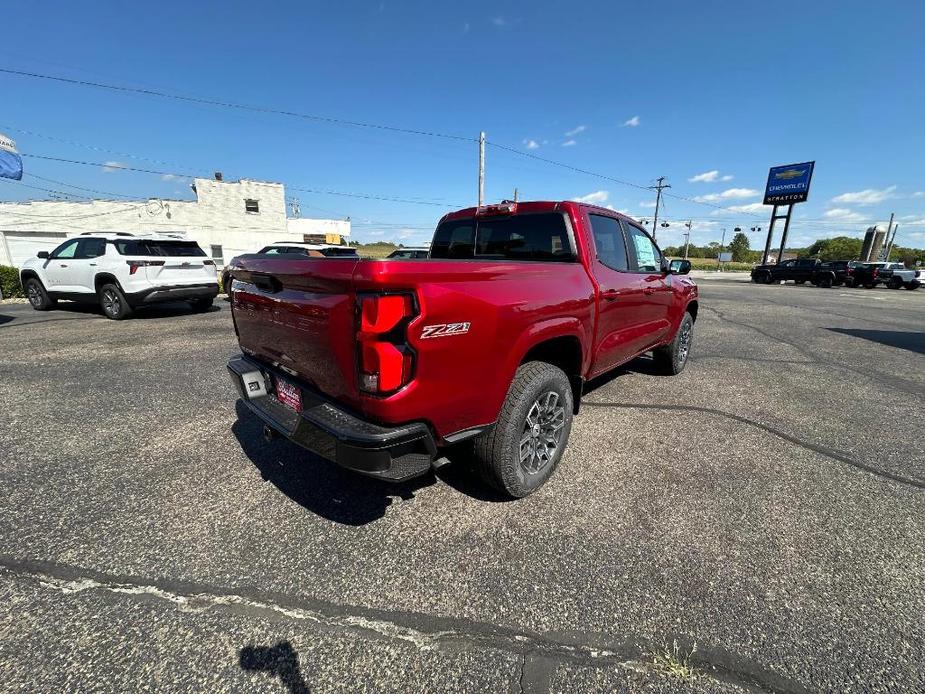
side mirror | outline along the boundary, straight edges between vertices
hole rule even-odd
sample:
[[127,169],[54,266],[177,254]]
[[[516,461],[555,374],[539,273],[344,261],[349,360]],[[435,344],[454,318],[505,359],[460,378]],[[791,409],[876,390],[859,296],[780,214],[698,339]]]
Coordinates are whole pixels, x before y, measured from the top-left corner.
[[687,275],[691,269],[691,264],[690,260],[684,259],[673,259],[669,265],[669,274]]
[[49,252],[47,251],[39,251],[36,256],[40,259],[45,259],[49,258]]

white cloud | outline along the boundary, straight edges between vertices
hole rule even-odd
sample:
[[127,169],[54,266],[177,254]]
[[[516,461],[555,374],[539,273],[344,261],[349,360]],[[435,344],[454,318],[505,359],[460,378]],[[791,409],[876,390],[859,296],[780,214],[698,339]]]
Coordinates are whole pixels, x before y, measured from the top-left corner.
[[466,23],[464,23],[462,31],[464,34],[468,34],[470,30],[470,25],[467,21]]
[[768,208],[760,202],[757,202],[748,204],[728,207],[723,209],[714,210],[711,214],[716,215],[728,214],[733,213],[746,214],[767,213]]
[[568,147],[573,146],[577,144],[577,141],[573,139],[569,139],[562,143],[563,148],[564,147]]
[[833,208],[823,213],[825,218],[843,222],[859,222],[867,220],[867,216],[856,212],[846,208]]
[[491,22],[496,26],[502,27],[507,25],[508,21],[505,17],[501,16],[496,17],[492,18]]
[[693,183],[698,182],[713,182],[718,181],[727,182],[733,179],[733,175],[728,174],[721,176],[719,170],[711,170],[696,175],[686,180]]
[[709,202],[713,203],[726,200],[743,199],[757,196],[761,193],[757,190],[745,188],[731,188],[719,193],[710,194],[695,197],[694,200],[701,202]]
[[643,201],[639,203],[639,206],[643,208],[654,208],[655,206],[655,202],[649,201]]
[[639,116],[635,115],[627,120],[622,124],[622,127],[636,127],[640,125],[641,121]]
[[913,227],[925,226],[925,217],[918,217],[914,215],[910,215],[903,218],[905,220],[902,226],[904,227],[915,226]]
[[599,204],[607,202],[609,198],[609,192],[604,190],[598,190],[585,195],[572,198],[573,201],[591,204]]
[[719,170],[711,170],[696,175],[688,179],[689,182],[713,182],[717,180],[719,176]]
[[916,198],[918,198],[925,197],[925,191],[917,191],[913,193],[911,197]]
[[536,140],[530,139],[524,139],[523,142],[527,149],[532,150],[539,149],[540,145]]
[[844,193],[833,198],[832,202],[836,203],[869,205],[879,203],[891,198],[895,197],[894,192],[898,186],[894,185],[884,189],[866,189],[861,191]]
[[103,167],[104,172],[114,172],[126,168],[126,164],[116,161],[105,161]]
[[578,125],[578,126],[566,132],[565,135],[567,137],[573,137],[587,130],[587,125]]

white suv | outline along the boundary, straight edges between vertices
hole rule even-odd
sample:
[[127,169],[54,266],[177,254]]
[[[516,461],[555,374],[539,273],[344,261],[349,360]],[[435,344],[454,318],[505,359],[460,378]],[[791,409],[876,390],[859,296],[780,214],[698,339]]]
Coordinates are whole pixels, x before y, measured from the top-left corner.
[[49,310],[58,299],[82,301],[98,301],[107,317],[117,320],[130,316],[133,309],[159,302],[180,300],[189,301],[195,310],[207,311],[219,291],[215,264],[196,243],[173,235],[154,235],[138,236],[126,233],[100,233],[86,232],[80,236],[66,240],[51,252],[40,252],[37,257],[26,261],[20,272],[20,278],[32,307],[37,310]]

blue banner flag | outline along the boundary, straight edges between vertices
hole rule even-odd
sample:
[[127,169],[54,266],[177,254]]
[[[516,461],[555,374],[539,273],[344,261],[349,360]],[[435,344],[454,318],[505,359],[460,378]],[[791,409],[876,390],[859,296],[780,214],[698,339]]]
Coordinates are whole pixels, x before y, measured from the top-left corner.
[[10,178],[16,180],[21,180],[23,172],[22,160],[15,147],[15,142],[0,132],[0,177]]

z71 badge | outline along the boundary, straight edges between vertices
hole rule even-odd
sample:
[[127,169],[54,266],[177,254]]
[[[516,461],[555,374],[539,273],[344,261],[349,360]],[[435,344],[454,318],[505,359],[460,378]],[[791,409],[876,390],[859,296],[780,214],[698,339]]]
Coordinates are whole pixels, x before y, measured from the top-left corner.
[[421,336],[422,339],[463,334],[468,333],[470,326],[470,322],[460,322],[456,323],[441,324],[425,326],[424,325]]

